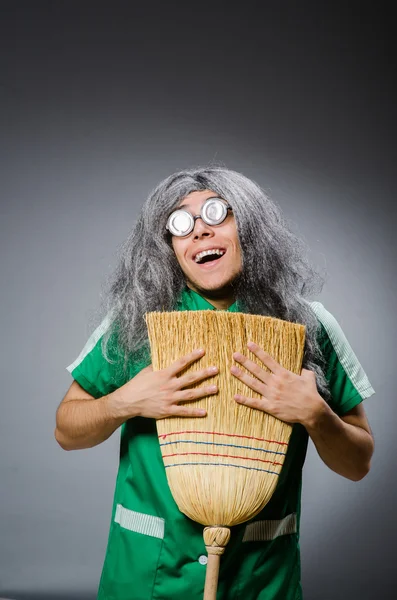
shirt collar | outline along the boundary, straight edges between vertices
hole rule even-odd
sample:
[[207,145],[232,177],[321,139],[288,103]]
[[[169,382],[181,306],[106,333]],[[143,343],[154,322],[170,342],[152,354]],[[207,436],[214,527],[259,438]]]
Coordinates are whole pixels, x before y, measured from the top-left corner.
[[[208,301],[196,292],[187,287],[186,286],[182,292],[180,297],[177,302],[177,310],[181,311],[188,310],[220,310],[215,307]],[[239,312],[236,300],[231,306],[226,309],[227,312]]]

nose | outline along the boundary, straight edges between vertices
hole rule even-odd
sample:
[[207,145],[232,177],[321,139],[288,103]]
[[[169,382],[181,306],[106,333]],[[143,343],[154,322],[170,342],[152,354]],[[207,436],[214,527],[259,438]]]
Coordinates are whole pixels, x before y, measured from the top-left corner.
[[193,232],[193,239],[199,239],[203,237],[206,237],[214,235],[214,233],[212,227],[204,222],[202,218],[199,216],[195,221]]

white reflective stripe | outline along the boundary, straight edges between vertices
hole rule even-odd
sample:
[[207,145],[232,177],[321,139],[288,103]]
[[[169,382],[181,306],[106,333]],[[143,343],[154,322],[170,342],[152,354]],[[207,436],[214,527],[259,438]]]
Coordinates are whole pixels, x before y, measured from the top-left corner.
[[93,349],[96,345],[99,340],[105,333],[109,328],[111,324],[111,313],[108,313],[104,319],[101,323],[95,330],[89,338],[85,345],[83,349],[77,358],[72,364],[67,367],[67,370],[71,373],[84,359]]
[[114,521],[124,528],[134,532],[162,539],[164,538],[164,527],[165,521],[161,518],[137,512],[127,509],[118,503],[116,510]]
[[317,302],[311,302],[310,304],[314,311],[317,317],[324,327],[330,339],[338,358],[350,380],[357,391],[363,399],[370,397],[375,392],[370,383],[367,376],[362,367],[335,317],[325,309],[321,303]]
[[263,520],[250,523],[246,526],[242,542],[268,541],[272,540],[280,536],[288,534],[292,534],[297,532],[297,520],[296,513],[293,513],[280,520]]

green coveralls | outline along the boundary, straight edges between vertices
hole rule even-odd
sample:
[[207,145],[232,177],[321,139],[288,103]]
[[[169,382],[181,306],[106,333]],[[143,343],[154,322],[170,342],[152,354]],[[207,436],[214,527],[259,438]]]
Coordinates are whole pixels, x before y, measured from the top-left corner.
[[[205,576],[206,552],[203,540],[203,527],[183,515],[178,509],[169,490],[158,442],[155,420],[137,417],[124,422],[121,431],[120,462],[117,478],[107,550],[98,595],[98,600],[202,600]],[[303,426],[296,424],[293,429],[287,454],[275,493],[266,507],[250,522],[232,528],[231,539],[221,560],[217,598],[224,600],[301,600],[299,533],[301,474],[307,448],[308,436]],[[326,362],[326,376],[329,381],[332,399],[329,405],[341,416],[374,392],[368,380],[337,322],[319,302],[310,304],[321,324],[321,345]],[[139,362],[131,360],[126,375],[121,364],[121,354],[114,343],[111,354],[115,364],[107,362],[101,353],[101,338],[111,323],[106,319],[92,335],[78,358],[68,369],[76,381],[91,395],[98,398],[110,393],[124,384],[151,362],[149,356]],[[198,294],[186,288],[177,305],[176,310],[214,310],[213,306]],[[228,310],[235,313],[238,307],[234,304]]]

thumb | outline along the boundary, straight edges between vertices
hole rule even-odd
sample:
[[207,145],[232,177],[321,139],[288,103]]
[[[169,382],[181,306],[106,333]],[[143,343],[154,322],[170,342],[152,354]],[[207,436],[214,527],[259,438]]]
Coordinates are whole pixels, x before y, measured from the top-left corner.
[[149,365],[140,371],[139,374],[143,374],[153,371],[153,368],[151,364]]
[[314,372],[310,370],[303,368],[301,372],[301,377],[306,380],[311,381],[315,381],[316,377]]

